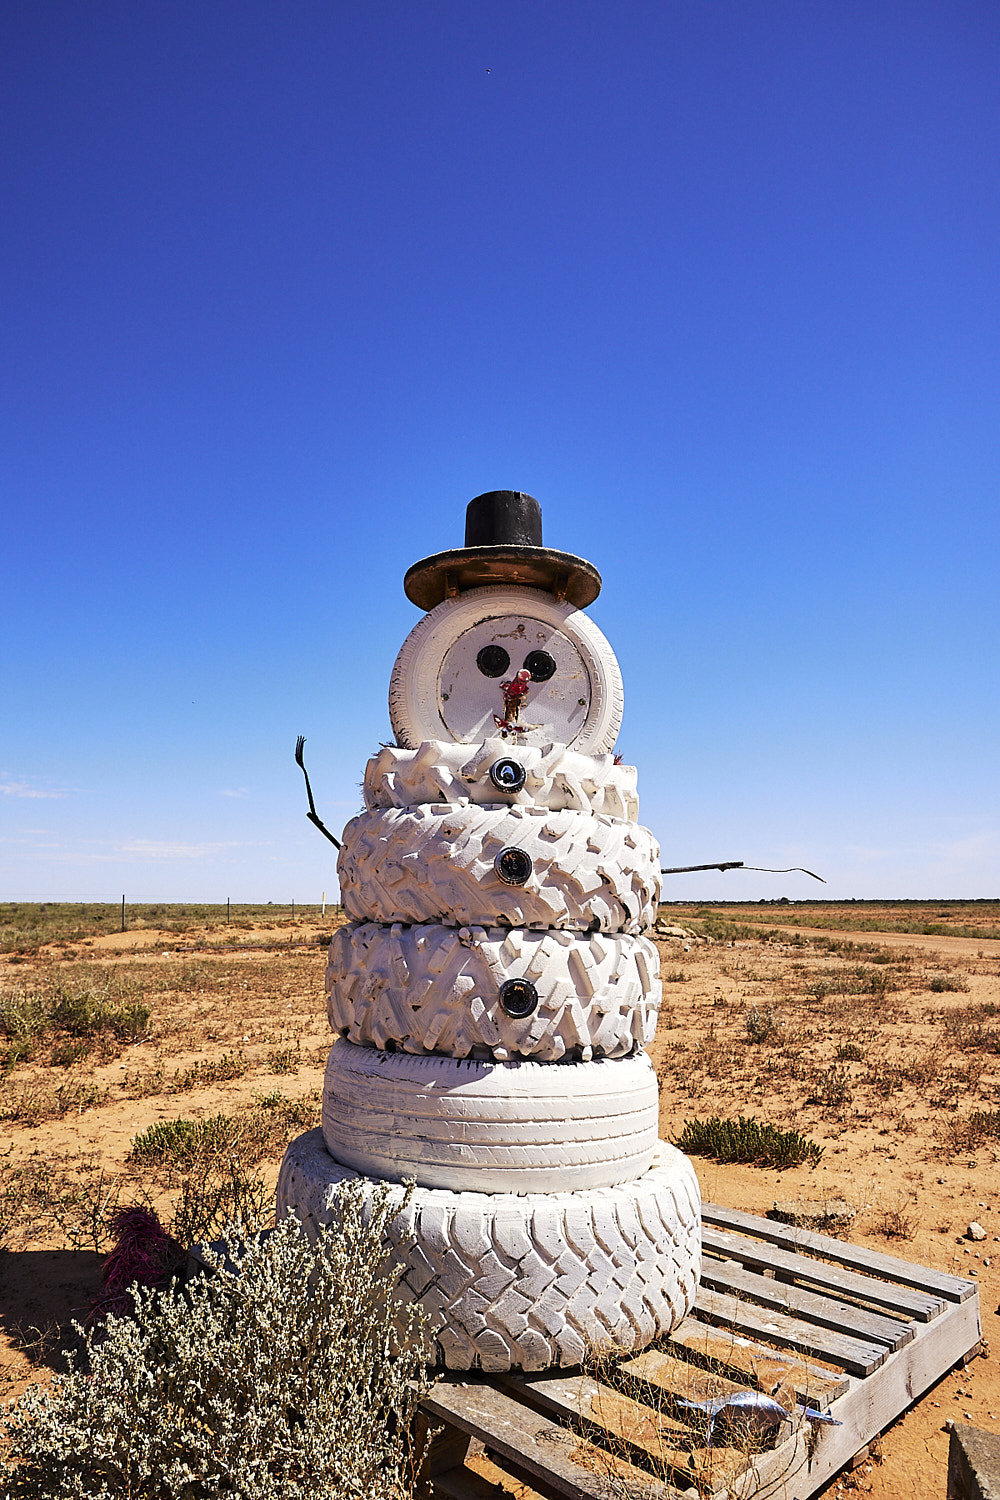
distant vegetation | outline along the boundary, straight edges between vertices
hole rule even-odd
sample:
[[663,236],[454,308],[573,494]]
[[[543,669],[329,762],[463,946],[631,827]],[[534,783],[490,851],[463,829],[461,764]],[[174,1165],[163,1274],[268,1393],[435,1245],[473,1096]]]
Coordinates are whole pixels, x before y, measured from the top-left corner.
[[778,899],[774,901],[744,902],[718,902],[707,904],[664,901],[671,920],[690,927],[694,932],[718,941],[733,941],[741,939],[775,940],[775,927],[809,927],[840,931],[863,931],[963,937],[973,939],[1000,939],[1000,900],[989,898],[949,901],[827,901]]
[[[121,903],[6,903],[0,903],[0,952],[16,958],[32,956],[45,944],[71,944],[122,930]],[[181,935],[191,931],[226,927],[248,929],[266,919],[278,926],[302,920],[319,921],[321,906],[295,903],[231,904],[227,924],[227,907],[225,902],[216,904],[125,903],[125,930],[150,929]],[[327,902],[326,915],[337,915],[341,908]]]

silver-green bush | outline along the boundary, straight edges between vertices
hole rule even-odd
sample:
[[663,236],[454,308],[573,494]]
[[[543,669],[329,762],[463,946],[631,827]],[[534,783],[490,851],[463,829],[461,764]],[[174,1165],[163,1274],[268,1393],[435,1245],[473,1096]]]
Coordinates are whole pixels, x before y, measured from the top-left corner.
[[337,1225],[310,1243],[293,1217],[234,1257],[235,1273],[217,1263],[215,1274],[163,1293],[136,1291],[134,1316],[109,1319],[102,1330],[85,1332],[86,1358],[57,1379],[50,1393],[34,1386],[0,1415],[1,1475],[12,1499],[200,1500],[218,1495],[243,1500],[329,1500],[361,1495],[367,1500],[400,1500],[413,1490],[412,1418],[424,1384],[425,1321],[418,1309],[400,1308],[392,1295],[396,1272],[383,1253],[385,1224],[397,1211],[384,1202],[365,1208],[346,1184]]

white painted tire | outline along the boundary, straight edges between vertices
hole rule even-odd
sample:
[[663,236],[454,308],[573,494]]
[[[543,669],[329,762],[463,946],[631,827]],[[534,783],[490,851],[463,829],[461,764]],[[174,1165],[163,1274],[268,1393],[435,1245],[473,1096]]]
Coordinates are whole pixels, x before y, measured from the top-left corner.
[[[590,1351],[638,1350],[673,1330],[694,1304],[701,1261],[700,1193],[692,1165],[674,1146],[660,1142],[650,1169],[635,1181],[613,1188],[522,1196],[415,1188],[404,1208],[405,1188],[390,1189],[402,1206],[388,1233],[402,1272],[397,1294],[406,1302],[420,1301],[436,1325],[439,1360],[451,1369],[539,1371],[550,1367],[578,1365]],[[356,1175],[330,1157],[318,1128],[291,1142],[281,1166],[276,1197],[279,1217],[293,1210],[311,1237],[320,1225],[337,1224],[337,1191]],[[363,1177],[364,1190],[374,1195],[382,1185]]]
[[[660,894],[659,846],[649,831],[636,824],[584,813],[520,807],[489,808],[466,804],[364,812],[347,824],[337,865],[344,910],[352,920],[477,926],[502,926],[641,933],[653,925]],[[524,885],[505,885],[493,863],[504,847],[516,847],[530,855],[534,869]]]
[[[586,755],[559,744],[514,746],[498,737],[489,737],[479,746],[440,741],[425,741],[414,750],[385,745],[367,764],[364,782],[364,799],[367,809],[406,808],[422,804],[470,802],[480,805],[521,805],[596,813],[632,822],[638,820],[637,768],[615,764],[612,754]],[[517,793],[498,789],[490,777],[490,767],[507,758],[518,762],[526,772],[524,785]]]
[[[328,1016],[332,1030],[358,1045],[418,1054],[437,1052],[455,1058],[527,1057],[539,1062],[625,1056],[653,1041],[662,993],[658,951],[647,938],[621,935],[417,925],[362,923],[337,928],[330,943],[326,979]],[[515,977],[529,980],[539,994],[535,1013],[519,1019],[507,1014],[499,998],[500,985]]]
[[610,1186],[635,1179],[647,1170],[658,1139],[658,1088],[652,1064],[644,1052],[626,1059],[558,1064],[525,1061],[497,1063],[381,1051],[337,1039],[330,1052],[323,1088],[322,1127],[326,1147],[339,1161],[360,1172],[398,1182],[409,1178],[426,1187],[518,1194]]
[[518,743],[547,744],[557,739],[577,750],[597,754],[612,750],[620,729],[624,700],[620,669],[609,642],[586,614],[542,591],[500,585],[469,590],[438,605],[417,623],[401,648],[391,675],[389,694],[390,719],[398,744],[411,749],[430,739],[477,743],[493,731],[493,712],[503,710],[498,680],[481,677],[475,666],[476,645],[499,633],[514,653],[508,671],[517,671],[528,648],[545,646],[561,664],[554,676],[531,691],[522,718],[538,726],[516,737]]

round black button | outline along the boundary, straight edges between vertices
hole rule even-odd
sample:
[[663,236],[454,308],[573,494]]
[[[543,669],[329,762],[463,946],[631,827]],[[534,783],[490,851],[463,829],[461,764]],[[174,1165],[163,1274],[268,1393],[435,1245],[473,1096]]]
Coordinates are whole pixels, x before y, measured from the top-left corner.
[[512,846],[507,846],[501,850],[494,860],[495,872],[504,883],[514,886],[523,886],[531,876],[533,865],[530,855],[522,849]]
[[549,680],[556,671],[556,663],[554,659],[548,652],[541,650],[533,650],[526,655],[522,666],[530,672],[532,680],[536,682],[543,682]]
[[539,1002],[538,994],[535,986],[531,981],[521,978],[512,978],[504,982],[499,988],[499,997],[502,1008],[511,1017],[517,1019],[526,1018],[536,1010]]
[[526,771],[520,763],[510,758],[501,758],[490,767],[489,776],[494,786],[499,790],[512,793],[517,793],[524,787],[526,779]]
[[482,674],[490,678],[497,678],[503,675],[508,669],[510,665],[510,655],[502,646],[492,643],[481,648],[477,655],[477,666]]

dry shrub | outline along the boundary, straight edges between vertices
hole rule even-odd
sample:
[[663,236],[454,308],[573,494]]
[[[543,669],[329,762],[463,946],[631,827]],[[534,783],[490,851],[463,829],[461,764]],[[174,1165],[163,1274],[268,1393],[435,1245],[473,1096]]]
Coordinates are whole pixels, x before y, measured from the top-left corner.
[[76,1079],[68,1079],[58,1084],[42,1079],[32,1079],[24,1082],[4,1082],[0,1096],[0,1121],[18,1122],[25,1125],[35,1125],[47,1119],[58,1118],[74,1112],[78,1113],[105,1102],[110,1094],[106,1087]]
[[0,1061],[6,1070],[34,1058],[42,1049],[47,1049],[49,1063],[64,1067],[91,1053],[114,1056],[126,1042],[133,1042],[145,1034],[151,1010],[141,1000],[138,979],[124,971],[87,965],[70,974],[63,972],[37,980],[33,985],[6,987],[0,993]]
[[744,1028],[748,1041],[755,1044],[775,1043],[778,1039],[781,1031],[780,1024],[772,1007],[761,1008],[753,1007],[745,1013]]
[[933,993],[956,992],[965,992],[969,991],[969,985],[964,976],[945,973],[939,973],[932,976],[928,981],[927,988]]
[[229,1238],[234,1274],[216,1260],[215,1274],[160,1293],[137,1287],[134,1316],[110,1317],[99,1333],[83,1331],[84,1353],[48,1391],[32,1386],[0,1419],[7,1459],[0,1464],[11,1500],[105,1500],[158,1496],[189,1500],[228,1495],[244,1500],[341,1500],[350,1494],[372,1500],[405,1500],[412,1492],[417,1460],[408,1435],[425,1386],[422,1357],[427,1321],[416,1308],[397,1308],[393,1294],[398,1273],[383,1250],[388,1222],[397,1212],[385,1192],[369,1209],[350,1183],[340,1193],[337,1227],[309,1242],[293,1218],[238,1250],[238,1226]]
[[974,1111],[970,1115],[951,1121],[945,1136],[945,1146],[952,1151],[967,1151],[988,1143],[1000,1143],[1000,1111]]
[[70,1248],[106,1252],[112,1237],[112,1224],[123,1203],[157,1208],[174,1238],[186,1246],[220,1237],[229,1221],[264,1222],[273,1196],[257,1166],[262,1161],[280,1154],[292,1136],[316,1124],[317,1098],[291,1100],[277,1092],[258,1097],[253,1107],[236,1115],[217,1115],[199,1121],[177,1120],[159,1122],[133,1142],[133,1159],[145,1168],[138,1198],[134,1182],[126,1195],[127,1177],[106,1169],[97,1153],[56,1161],[33,1157],[6,1170],[0,1182],[0,1247],[20,1248],[30,1241],[49,1238]]
[[852,1098],[852,1080],[846,1069],[832,1065],[824,1070],[816,1070],[813,1076],[813,1087],[806,1099],[806,1103],[819,1105],[828,1109],[839,1109],[850,1103]]
[[888,1239],[899,1239],[908,1240],[914,1237],[917,1221],[912,1212],[903,1205],[893,1208],[882,1208],[875,1216],[871,1231]]

